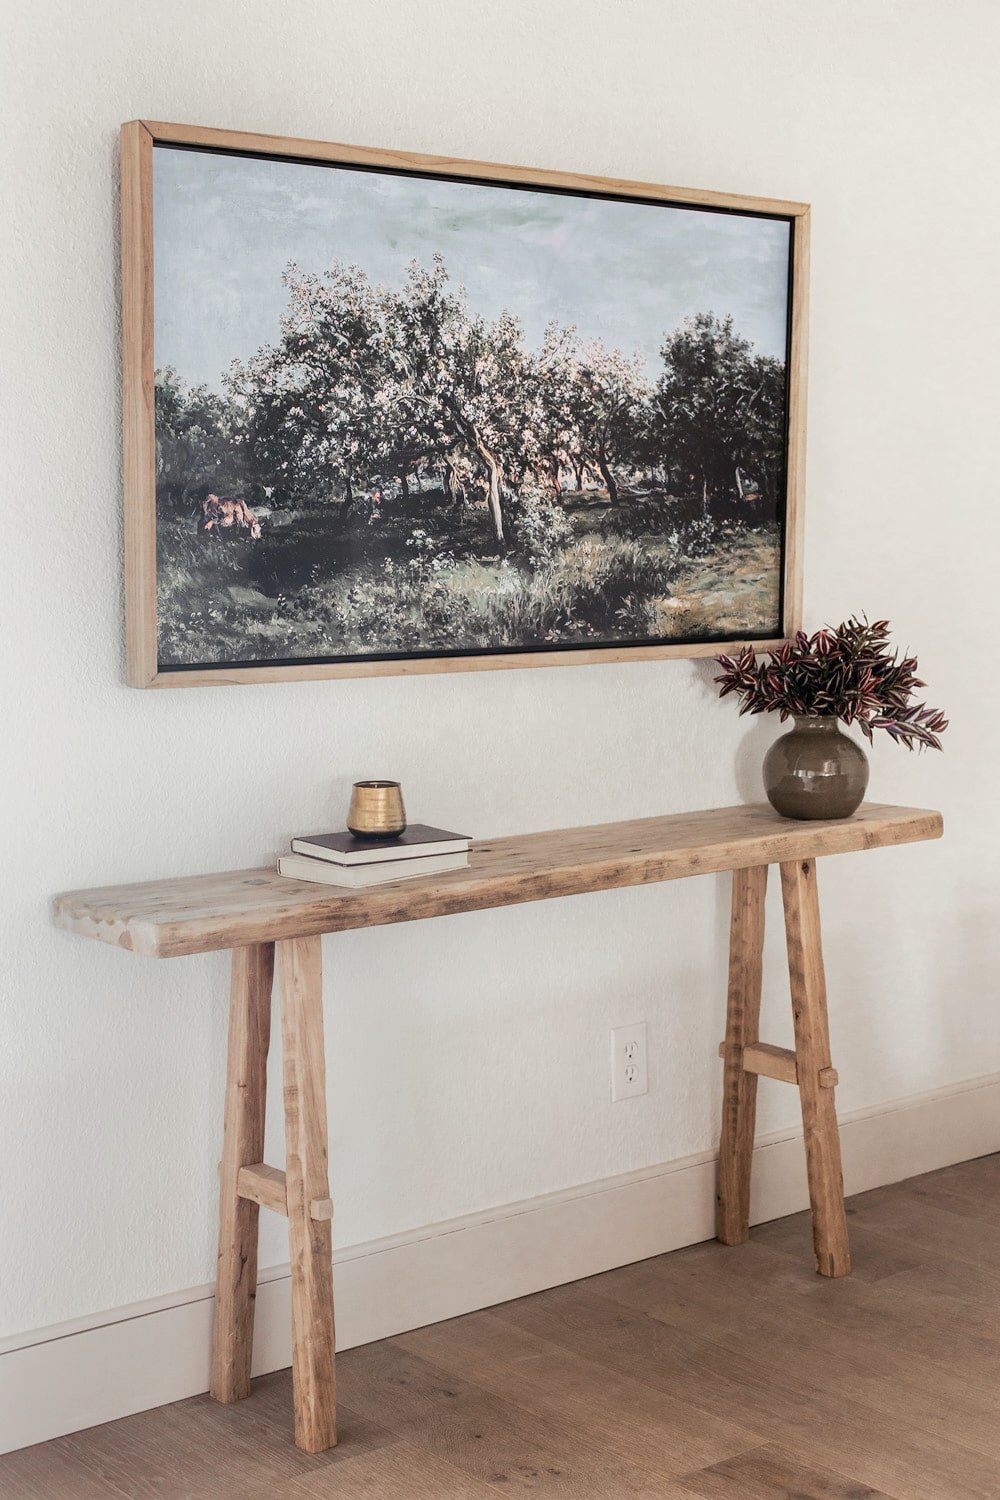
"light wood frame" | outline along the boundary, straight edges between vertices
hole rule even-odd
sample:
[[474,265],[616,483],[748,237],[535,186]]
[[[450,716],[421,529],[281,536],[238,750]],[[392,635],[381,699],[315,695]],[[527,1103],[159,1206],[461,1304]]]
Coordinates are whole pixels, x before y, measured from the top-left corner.
[[[556,188],[787,217],[792,223],[791,319],[788,370],[788,445],[784,529],[783,634],[790,637],[801,624],[803,495],[805,475],[809,251],[809,206],[803,203],[427,155],[137,119],[121,127],[121,263],[126,647],[127,682],[138,687],[177,687],[625,662],[714,656],[721,649],[720,642],[678,643],[468,655],[426,656],[388,660],[160,669],[157,648],[152,179],[154,143],[168,143],[343,164],[432,173],[437,176]],[[758,650],[779,645],[778,639],[749,641]],[[726,642],[724,650],[738,650],[745,642]]]

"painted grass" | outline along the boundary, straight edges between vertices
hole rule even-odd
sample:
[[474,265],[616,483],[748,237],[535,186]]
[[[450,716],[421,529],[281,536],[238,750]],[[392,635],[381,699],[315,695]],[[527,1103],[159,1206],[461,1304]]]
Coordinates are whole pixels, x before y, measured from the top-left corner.
[[161,662],[173,664],[404,652],[438,652],[736,634],[770,634],[778,612],[778,545],[776,531],[685,520],[666,497],[613,509],[593,493],[566,507],[545,500],[521,518],[510,550],[501,551],[486,535],[479,512],[452,513],[420,496],[419,509],[331,520],[329,511],[265,519],[262,541],[200,537],[188,519],[161,522],[159,584]]

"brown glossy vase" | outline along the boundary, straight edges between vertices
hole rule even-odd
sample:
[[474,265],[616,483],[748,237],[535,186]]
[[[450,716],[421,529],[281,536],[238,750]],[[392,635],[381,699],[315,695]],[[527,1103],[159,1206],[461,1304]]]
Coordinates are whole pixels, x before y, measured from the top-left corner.
[[766,794],[772,806],[784,817],[797,820],[840,819],[851,816],[863,800],[869,779],[869,765],[864,750],[851,738],[842,732],[834,717],[802,717],[795,719],[794,726],[771,746],[764,759],[763,770]]

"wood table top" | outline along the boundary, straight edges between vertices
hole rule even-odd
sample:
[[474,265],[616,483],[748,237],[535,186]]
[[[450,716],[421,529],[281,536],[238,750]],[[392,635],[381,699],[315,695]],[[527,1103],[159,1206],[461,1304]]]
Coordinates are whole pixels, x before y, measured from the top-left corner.
[[60,928],[141,954],[162,957],[186,955],[299,936],[355,929],[793,860],[936,839],[943,833],[943,819],[937,811],[865,803],[851,819],[793,823],[764,805],[746,805],[478,841],[472,845],[469,867],[359,890],[291,880],[268,867],[63,893],[53,900],[53,919]]

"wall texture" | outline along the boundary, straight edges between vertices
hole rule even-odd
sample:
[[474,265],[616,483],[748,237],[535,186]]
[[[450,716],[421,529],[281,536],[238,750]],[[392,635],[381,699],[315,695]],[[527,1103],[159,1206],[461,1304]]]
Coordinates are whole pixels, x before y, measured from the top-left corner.
[[[996,580],[997,210],[992,181],[1000,120],[993,68],[1000,27],[991,1],[723,0],[440,1],[266,0],[41,0],[9,10],[2,109],[6,172],[0,324],[7,376],[2,412],[3,832],[0,1090],[0,1334],[49,1324],[210,1280],[214,1263],[215,1164],[220,1143],[226,967],[220,956],[157,964],[76,940],[49,928],[47,898],[61,888],[238,866],[269,857],[292,831],[338,821],[356,775],[399,776],[413,814],[486,835],[694,808],[759,795],[758,764],[774,728],[747,724],[713,699],[708,666],[680,663],[149,693],[123,687],[116,299],[116,140],[120,121],[142,116],[494,159],[811,200],[815,219],[805,607],[812,623],[861,608],[887,615],[920,653],[931,696],[954,716],[945,757],[875,753],[872,792],[883,800],[942,805],[949,824],[944,844],[835,860],[822,870],[835,1051],[847,1110],[1000,1070],[995,978],[1000,969],[1000,881],[994,763],[1000,715],[982,688]],[[728,882],[712,879],[344,936],[326,946],[332,1155],[342,1245],[705,1150],[715,1140]],[[609,1104],[608,1026],[642,1018],[650,1025],[650,1094]],[[779,945],[771,938],[766,1003],[773,1040],[789,1033]],[[792,1122],[795,1098],[766,1088],[761,1128]],[[267,1224],[261,1264],[286,1260],[282,1225]]]

